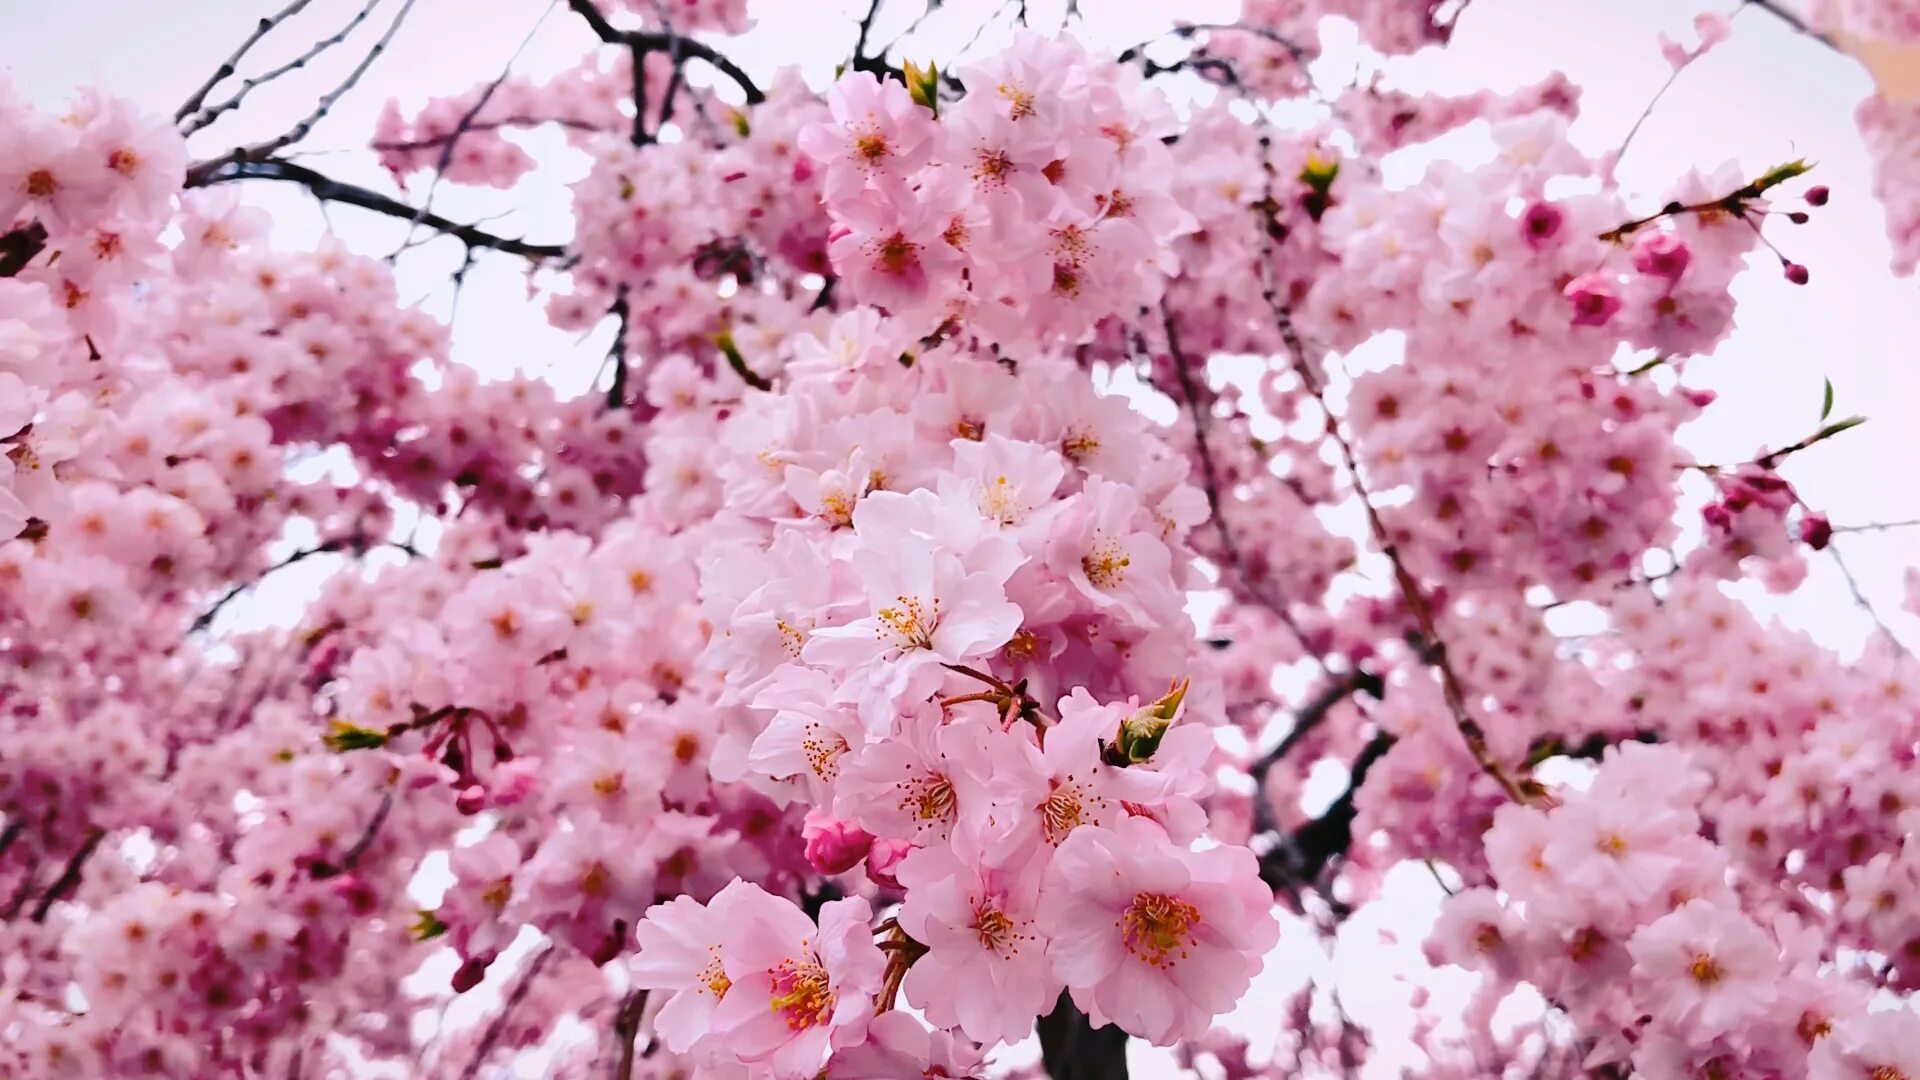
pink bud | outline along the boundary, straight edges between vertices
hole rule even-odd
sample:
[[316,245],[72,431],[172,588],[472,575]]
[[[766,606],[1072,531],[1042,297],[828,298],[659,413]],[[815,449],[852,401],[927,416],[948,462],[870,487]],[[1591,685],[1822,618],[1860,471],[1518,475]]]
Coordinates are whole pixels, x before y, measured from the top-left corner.
[[478,985],[484,979],[487,968],[495,957],[491,954],[481,957],[473,957],[463,962],[453,975],[451,981],[451,986],[455,993],[463,993]]
[[1674,280],[1679,278],[1691,263],[1691,253],[1685,241],[1675,233],[1657,232],[1643,235],[1633,248],[1633,264],[1640,273]]
[[1718,504],[1710,504],[1703,509],[1702,513],[1706,524],[1714,528],[1724,530],[1730,527],[1731,516],[1726,507]]
[[869,849],[878,842],[852,822],[834,818],[818,809],[807,812],[803,827],[806,857],[815,870],[826,875],[839,874],[850,870],[868,855]]
[[1703,389],[1691,389],[1685,391],[1685,395],[1691,403],[1697,407],[1704,408],[1717,399],[1717,395],[1714,391]]
[[1522,219],[1523,232],[1529,246],[1535,250],[1539,250],[1547,246],[1559,233],[1564,220],[1563,212],[1549,202],[1536,202],[1529,206]]
[[1789,282],[1798,285],[1806,285],[1810,279],[1810,273],[1807,267],[1801,264],[1789,262],[1785,264],[1785,276]]
[[487,805],[487,792],[484,786],[477,784],[472,784],[462,790],[456,798],[455,806],[458,812],[464,815],[475,815]]
[[881,886],[893,889],[902,888],[892,874],[898,865],[912,850],[912,845],[899,840],[875,838],[867,855],[867,871],[870,879]]
[[1805,194],[1805,199],[1808,204],[1817,207],[1826,205],[1830,197],[1830,189],[1822,184],[1809,189]]
[[1815,551],[1824,550],[1830,542],[1833,532],[1830,522],[1823,514],[1809,513],[1800,520],[1799,534],[1802,541]]
[[1565,294],[1572,303],[1574,313],[1572,321],[1574,325],[1591,326],[1605,325],[1620,310],[1622,303],[1610,281],[1598,274],[1587,274],[1574,279],[1565,287]]

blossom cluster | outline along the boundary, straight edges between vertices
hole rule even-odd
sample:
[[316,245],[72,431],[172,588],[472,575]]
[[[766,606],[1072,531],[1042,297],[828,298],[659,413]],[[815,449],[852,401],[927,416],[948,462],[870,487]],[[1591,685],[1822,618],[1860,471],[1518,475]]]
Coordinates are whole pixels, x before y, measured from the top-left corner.
[[[1008,1075],[1009,1048],[1040,1032],[1051,1072],[1118,1073],[1126,1037],[1166,1046],[1194,1074],[1271,1078],[1358,1067],[1371,1036],[1310,984],[1240,1034],[1220,1026],[1274,962],[1281,926],[1331,939],[1404,862],[1458,883],[1425,944],[1430,961],[1479,973],[1469,1001],[1416,998],[1424,1075],[1919,1076],[1916,662],[1883,633],[1850,659],[1758,618],[1718,587],[1740,578],[1789,591],[1837,532],[1781,467],[1857,421],[1779,436],[1750,461],[1696,462],[1680,433],[1716,401],[1689,376],[1726,347],[1741,275],[1776,221],[1824,204],[1804,165],[1684,165],[1654,198],[1633,198],[1572,135],[1580,89],[1558,75],[1508,93],[1414,94],[1398,58],[1447,42],[1457,4],[1253,1],[1230,27],[1181,25],[1118,56],[1025,26],[925,67],[870,52],[871,14],[833,85],[793,68],[758,82],[718,50],[750,24],[739,0],[571,0],[600,45],[551,79],[502,78],[380,117],[369,150],[409,198],[446,183],[518,191],[556,155],[572,154],[573,238],[544,247],[453,224],[472,259],[529,257],[528,298],[559,332],[616,331],[591,393],[456,363],[450,327],[405,300],[392,268],[331,238],[308,252],[275,252],[239,181],[269,175],[339,201],[270,143],[190,157],[174,124],[95,93],[53,118],[0,88],[0,963],[0,1073],[33,1077],[322,1075],[374,1066],[465,1077],[536,1050],[556,1075],[847,1078]],[[1913,195],[1905,107],[1878,98],[1861,112],[1903,260]],[[312,602],[258,631],[231,616],[293,563],[330,566]],[[1326,16],[1353,22],[1367,76],[1329,98],[1313,81]],[[1484,140],[1483,159],[1399,176],[1385,157],[1454,134]],[[1815,14],[1905,39],[1899,5],[1832,4]],[[433,232],[446,219],[357,186],[347,202]],[[1683,67],[1733,30],[1710,16],[1662,53]],[[447,1001],[482,987],[493,1011],[472,1028],[443,1022]],[[1529,988],[1553,1015],[1507,1023]]]

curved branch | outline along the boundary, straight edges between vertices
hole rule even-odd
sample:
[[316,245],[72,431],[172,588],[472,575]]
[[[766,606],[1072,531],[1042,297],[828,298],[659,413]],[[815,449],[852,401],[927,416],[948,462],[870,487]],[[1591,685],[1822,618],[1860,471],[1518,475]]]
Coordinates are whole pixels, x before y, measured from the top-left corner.
[[534,259],[556,259],[566,256],[565,246],[536,244],[492,234],[473,225],[452,221],[437,214],[427,213],[391,197],[363,187],[338,181],[307,167],[277,158],[256,159],[244,148],[224,158],[197,164],[189,170],[186,186],[192,188],[249,179],[277,180],[299,184],[320,200],[354,206],[427,227],[464,242],[469,248],[484,248]]

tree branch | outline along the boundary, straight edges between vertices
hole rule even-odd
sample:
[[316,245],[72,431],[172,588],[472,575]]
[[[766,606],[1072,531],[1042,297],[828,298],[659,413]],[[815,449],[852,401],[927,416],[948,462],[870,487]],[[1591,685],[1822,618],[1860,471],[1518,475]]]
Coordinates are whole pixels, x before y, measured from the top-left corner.
[[524,974],[507,997],[499,1012],[495,1015],[471,1058],[460,1074],[460,1080],[472,1080],[493,1051],[512,1013],[528,995],[534,983],[554,954],[554,947],[550,944],[530,961]]
[[312,0],[294,0],[276,15],[262,17],[252,31],[229,57],[176,111],[174,118],[176,124],[201,107],[207,97],[220,82],[235,74],[238,64],[253,47],[278,25],[295,15],[310,4]]
[[27,267],[45,248],[48,238],[47,230],[37,220],[0,235],[0,278],[8,278],[16,275]]
[[648,990],[636,989],[628,992],[616,1014],[613,1033],[616,1045],[615,1063],[612,1075],[614,1080],[630,1080],[635,1058],[635,1045],[640,1025],[648,998]]
[[31,914],[31,922],[42,923],[55,903],[66,893],[78,885],[84,865],[101,843],[107,833],[102,829],[95,827],[89,830],[81,846],[69,860],[61,874],[45,892]]
[[239,107],[249,94],[258,87],[304,67],[319,56],[341,43],[369,16],[382,0],[369,0],[343,28],[331,36],[319,40],[297,57],[263,73],[243,80],[238,90],[224,101],[204,108],[183,126],[183,134],[191,134],[208,126],[222,115]]
[[635,51],[636,68],[645,53],[677,49],[687,57],[701,59],[725,75],[740,88],[749,104],[759,105],[767,99],[748,74],[730,59],[712,47],[696,39],[672,32],[625,31],[615,27],[591,0],[568,0],[570,9],[582,16],[596,36],[604,43],[625,46]]
[[1096,1030],[1087,1016],[1078,1010],[1068,993],[1062,992],[1052,1012],[1038,1020],[1038,1035],[1041,1043],[1043,1066],[1050,1080],[1127,1080],[1126,1032],[1112,1023]]
[[338,181],[307,167],[277,158],[254,158],[251,151],[243,148],[224,158],[195,164],[188,172],[186,187],[192,188],[249,179],[275,180],[300,184],[318,199],[353,206],[427,227],[464,242],[469,248],[485,248],[534,259],[556,259],[566,256],[565,246],[534,244],[521,240],[497,236],[472,225],[455,222],[434,213],[422,213],[420,209],[370,189]]

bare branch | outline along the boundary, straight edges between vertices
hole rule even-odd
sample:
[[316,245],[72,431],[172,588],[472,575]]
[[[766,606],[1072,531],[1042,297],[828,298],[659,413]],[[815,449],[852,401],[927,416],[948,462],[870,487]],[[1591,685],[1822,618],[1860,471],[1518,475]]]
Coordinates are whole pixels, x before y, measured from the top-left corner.
[[749,104],[759,105],[767,99],[749,75],[729,58],[712,47],[696,39],[672,32],[625,31],[614,27],[591,0],[568,0],[570,9],[581,15],[599,39],[608,44],[622,45],[636,51],[636,63],[641,54],[678,48],[687,57],[703,60],[724,74],[740,88]]
[[0,279],[14,276],[26,268],[45,248],[48,238],[47,230],[37,220],[0,235]]
[[371,189],[338,181],[307,167],[277,158],[254,158],[251,151],[243,148],[224,158],[198,163],[188,171],[187,186],[191,188],[249,179],[277,180],[299,184],[323,202],[338,202],[429,227],[475,248],[485,248],[534,259],[560,259],[567,253],[564,245],[543,245],[495,235],[472,225],[455,222],[433,213],[421,213],[419,209]]
[[339,85],[321,97],[314,110],[283,135],[256,148],[256,156],[266,156],[299,142],[311,132],[314,126],[328,114],[333,106],[353,87],[385,50],[411,11],[417,0],[404,0],[401,7],[382,35],[363,58]]
[[460,1074],[460,1080],[473,1080],[497,1044],[511,1015],[528,995],[534,983],[554,954],[554,947],[550,944],[530,961],[524,973],[490,1023],[472,1057]]
[[369,16],[382,0],[369,0],[344,27],[333,35],[319,40],[297,57],[263,73],[243,80],[241,86],[232,96],[221,102],[203,109],[184,126],[183,134],[191,134],[208,126],[220,116],[238,107],[251,92],[258,87],[304,67],[314,59],[341,43]]
[[636,989],[628,992],[616,1014],[613,1035],[616,1045],[616,1058],[612,1075],[614,1080],[630,1080],[635,1058],[635,1044],[648,997],[648,990]]
[[31,919],[34,923],[42,923],[55,903],[66,893],[78,885],[84,865],[98,847],[106,834],[102,828],[94,827],[89,830],[81,846],[69,860],[60,875],[45,892],[32,912]]
[[219,83],[235,74],[237,65],[253,47],[278,25],[297,14],[310,4],[312,0],[294,0],[277,14],[260,18],[252,31],[229,57],[176,111],[174,118],[176,124],[201,107],[207,97]]

